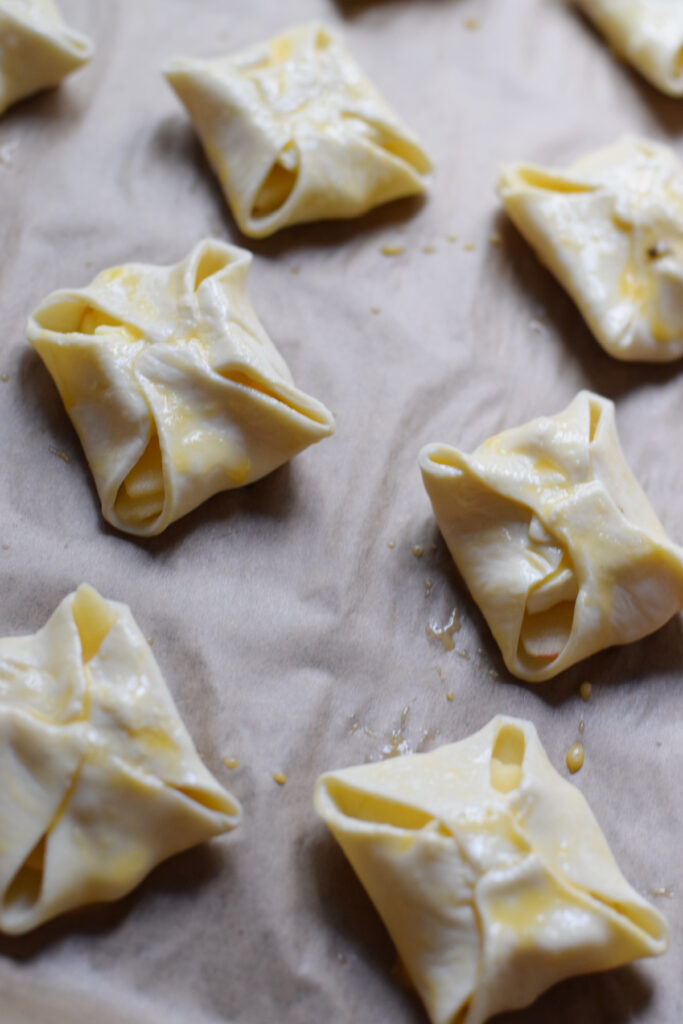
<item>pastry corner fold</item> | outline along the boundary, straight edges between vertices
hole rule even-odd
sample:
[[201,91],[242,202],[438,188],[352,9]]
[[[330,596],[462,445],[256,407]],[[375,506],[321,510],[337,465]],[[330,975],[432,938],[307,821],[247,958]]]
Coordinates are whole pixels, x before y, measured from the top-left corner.
[[51,0],[34,0],[29,4],[16,0],[0,0],[0,115],[16,101],[56,85],[66,76],[90,61],[94,53],[94,44],[87,36],[67,26],[56,4]]

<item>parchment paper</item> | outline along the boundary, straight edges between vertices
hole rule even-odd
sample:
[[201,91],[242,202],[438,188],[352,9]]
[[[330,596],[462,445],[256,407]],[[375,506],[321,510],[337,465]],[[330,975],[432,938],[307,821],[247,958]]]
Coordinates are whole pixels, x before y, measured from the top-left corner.
[[[521,1024],[679,1023],[683,1016],[681,617],[639,644],[607,651],[541,687],[527,687],[508,677],[482,618],[466,593],[434,524],[416,464],[423,443],[442,440],[469,449],[500,429],[562,409],[582,386],[616,399],[622,447],[671,536],[683,542],[683,366],[620,365],[601,351],[570,301],[500,214],[493,189],[499,162],[509,158],[564,163],[631,130],[668,142],[683,156],[683,103],[662,98],[614,58],[583,19],[557,0],[64,0],[67,20],[97,39],[94,63],[57,89],[15,107],[0,121],[0,311],[0,439],[0,636],[34,632],[81,580],[133,607],[203,758],[244,804],[245,822],[236,833],[167,862],[123,902],[61,919],[22,939],[0,939],[1,1024],[258,1024],[332,1022],[404,1024],[426,1020],[418,1002],[396,977],[394,948],[356,878],[311,808],[312,783],[321,771],[380,757],[385,748],[424,750],[463,737],[501,711],[532,718],[558,770],[584,719],[585,766],[573,780],[587,796],[626,876],[643,893],[670,891],[653,898],[672,925],[671,951],[658,961],[561,984],[526,1011],[500,1019]],[[53,288],[84,285],[100,270],[127,260],[174,263],[202,236],[212,234],[245,244],[256,253],[249,286],[254,305],[301,387],[323,400],[337,415],[337,434],[254,486],[218,497],[150,543],[115,534],[101,519],[87,464],[50,378],[22,335],[26,315]],[[313,17],[343,29],[352,51],[391,103],[422,136],[438,170],[428,201],[396,203],[359,221],[293,229],[257,245],[240,238],[185,113],[159,73],[167,56],[225,53]],[[462,621],[452,652],[426,636],[427,624],[445,625],[454,608]],[[387,258],[381,245],[404,245],[404,255]],[[583,679],[594,685],[587,705],[578,694]],[[225,768],[225,756],[239,757],[239,769]]]

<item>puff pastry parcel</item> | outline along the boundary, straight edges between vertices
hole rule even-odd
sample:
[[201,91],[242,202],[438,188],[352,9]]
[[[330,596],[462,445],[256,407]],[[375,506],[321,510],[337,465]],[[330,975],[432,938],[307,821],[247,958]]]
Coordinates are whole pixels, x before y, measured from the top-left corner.
[[658,629],[683,607],[683,549],[669,540],[646,497],[627,466],[617,438],[612,402],[584,390],[558,415],[540,418],[492,437],[469,456],[448,445],[430,444],[419,454],[422,474],[440,529],[459,570],[489,624],[511,674],[530,682],[541,682],[605,647],[634,641]]
[[603,34],[614,51],[630,63],[653,85],[671,96],[683,96],[683,6],[679,0],[575,0],[579,7]]
[[57,84],[68,74],[89,61],[94,53],[93,43],[88,37],[66,26],[59,10],[53,0],[0,0],[0,115],[17,100]]
[[569,976],[616,967],[636,958],[663,953],[668,941],[666,921],[627,884],[583,795],[554,771],[530,722],[499,716],[469,738],[426,754],[414,754],[325,774],[317,781],[314,805],[338,841],[387,926],[405,968],[425,1004],[433,1024],[479,1024],[499,1012],[526,1006],[548,987]]
[[598,341],[610,355],[623,360],[668,361],[683,356],[683,168],[671,149],[656,143],[627,137],[578,161],[563,172],[533,165],[517,164],[504,167],[498,187],[507,213],[539,257],[571,295]]
[[208,239],[197,245],[184,261],[172,267],[130,264],[104,271],[85,289],[53,292],[28,321],[27,333],[53,377],[80,438],[95,479],[104,517],[118,529],[143,536],[154,535],[219,491],[254,482],[334,430],[334,419],[324,405],[296,388],[286,364],[266,334],[247,298],[246,281],[251,255],[245,250]]
[[34,635],[0,640],[0,930],[21,934],[60,913],[88,903],[118,899],[133,888],[160,860],[235,827],[241,815],[240,805],[203,766],[177,711],[148,645],[126,605],[108,601],[86,584],[63,600],[45,626]]
[[164,74],[190,114],[241,230],[251,237],[264,237],[288,225],[312,220],[355,217],[384,202],[425,191],[431,164],[416,137],[406,128],[373,87],[339,40],[320,24],[310,24],[290,30],[272,40],[225,58],[202,60],[179,58],[170,63]]

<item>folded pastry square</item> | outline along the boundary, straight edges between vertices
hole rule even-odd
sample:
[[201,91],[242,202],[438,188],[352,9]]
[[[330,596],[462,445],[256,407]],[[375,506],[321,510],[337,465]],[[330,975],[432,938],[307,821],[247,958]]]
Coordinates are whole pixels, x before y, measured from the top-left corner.
[[683,549],[671,542],[626,463],[616,433],[613,403],[583,390],[563,412],[493,436],[470,455],[444,444],[427,445],[419,455],[422,475],[439,527],[459,570],[492,630],[509,672],[529,682],[542,682],[605,647],[632,642],[660,628],[683,607]]
[[89,38],[67,26],[54,0],[0,0],[0,115],[17,100],[57,84],[68,74],[89,61],[94,54],[94,46]]
[[231,56],[215,59],[172,59],[165,71],[166,77],[189,112],[240,228],[248,236],[264,237],[288,225],[322,219],[355,217],[386,201],[424,192],[432,166],[420,143],[384,101],[337,37],[319,24],[309,24],[292,29],[271,40]]
[[507,165],[502,171],[498,188],[506,211],[541,260],[570,294],[597,340],[610,355],[623,360],[668,361],[683,356],[683,167],[669,147],[627,136],[615,144],[582,158],[563,172],[526,164]]
[[333,433],[334,419],[324,405],[296,388],[286,364],[266,334],[246,296],[246,281],[251,254],[215,240],[204,240],[176,267],[128,264],[101,272],[88,288],[53,292],[28,319],[27,334],[55,381],[92,470],[106,520],[119,529],[142,536],[154,536],[215,493],[256,481],[313,443]]
[[628,61],[655,87],[672,96],[683,96],[683,7],[678,0],[575,0],[579,7],[603,34],[612,49],[621,57]]
[[54,916],[84,904],[117,899],[131,890],[159,861],[237,826],[241,815],[240,805],[204,767],[184,726],[148,645],[126,605],[106,600],[88,585],[83,585],[62,601],[45,626],[32,636],[0,640],[0,931],[24,933]]
[[433,1024],[479,1024],[498,1013],[527,1006],[554,983],[573,975],[610,969],[639,957],[664,953],[668,940],[667,923],[625,880],[583,795],[554,771],[530,722],[499,716],[471,737],[425,754],[413,754],[324,774],[316,783],[315,807],[339,843],[387,927],[406,971],[423,1001]]

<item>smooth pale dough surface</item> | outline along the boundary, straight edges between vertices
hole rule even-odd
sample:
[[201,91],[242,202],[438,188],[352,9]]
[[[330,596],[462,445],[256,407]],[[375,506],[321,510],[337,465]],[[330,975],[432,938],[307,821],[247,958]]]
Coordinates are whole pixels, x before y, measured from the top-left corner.
[[683,5],[677,0],[575,0],[579,7],[603,34],[613,50],[633,65],[650,83],[668,95],[683,96]]
[[621,360],[668,361],[683,356],[683,167],[670,147],[627,136],[616,143],[579,160],[563,171],[529,164],[513,164],[503,167],[498,188],[507,213],[543,262],[573,298],[597,340],[609,354]]
[[531,722],[499,715],[480,731],[463,740],[422,755],[407,755],[376,764],[325,773],[316,783],[315,806],[341,846],[387,926],[405,968],[423,1000],[433,1024],[480,1024],[498,1012],[526,1006],[557,981],[575,974],[609,969],[640,957],[664,953],[668,939],[667,922],[625,880],[583,795],[553,769]]
[[355,217],[382,203],[425,191],[432,165],[415,135],[403,124],[370,83],[338,37],[321,24],[307,24],[229,57],[203,60],[176,58],[165,68],[166,77],[189,112],[241,230],[251,237],[263,237],[289,225],[316,220]]
[[53,292],[28,320],[27,335],[52,375],[80,439],[94,477],[105,518],[119,529],[142,536],[153,536],[217,492],[251,483],[283,464],[307,446],[333,433],[334,421],[326,406],[297,389],[285,362],[267,336],[247,298],[245,283],[252,256],[245,250],[211,239],[198,243],[184,260],[173,267],[130,264],[102,271],[86,289]]
[[427,445],[419,455],[423,479],[440,529],[458,568],[487,621],[511,674],[530,682],[544,681],[603,648],[635,641],[660,628],[683,607],[683,549],[669,540],[648,500],[627,465],[617,438],[613,403],[585,390],[562,412],[503,432],[483,443],[470,456],[444,444]]
[[39,91],[56,85],[68,74],[88,62],[94,54],[94,45],[88,37],[66,25],[54,0],[0,0],[0,115],[15,101]]
[[32,636],[0,639],[0,931],[24,933],[58,914],[84,904],[117,899],[131,890],[161,860],[235,827],[241,815],[240,805],[204,767],[180,718],[148,644],[126,605],[106,600],[85,583],[63,600],[44,627]]

